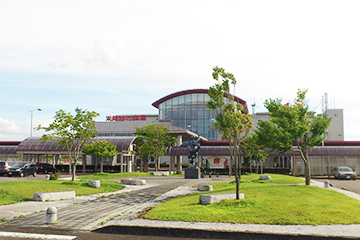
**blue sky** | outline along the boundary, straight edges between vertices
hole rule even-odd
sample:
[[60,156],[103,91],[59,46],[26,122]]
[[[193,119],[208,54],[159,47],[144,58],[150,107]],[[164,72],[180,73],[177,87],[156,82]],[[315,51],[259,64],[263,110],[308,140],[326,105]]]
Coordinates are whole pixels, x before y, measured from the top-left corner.
[[[101,113],[97,121],[103,121],[112,112],[118,115],[135,114],[157,114],[157,110],[151,104],[162,97],[181,90],[196,88],[207,88],[214,83],[211,76],[212,68],[217,65],[234,74],[237,80],[236,95],[248,102],[248,109],[255,101],[257,113],[264,111],[263,102],[270,98],[282,98],[285,103],[295,99],[297,88],[307,88],[310,109],[320,113],[323,93],[329,93],[329,108],[344,108],[345,140],[360,140],[360,128],[357,123],[360,118],[357,99],[358,91],[360,52],[359,11],[360,5],[359,1],[287,1],[225,1],[167,1],[92,1],[50,1],[0,0],[0,92],[0,141],[21,141],[30,135],[30,110],[40,108],[44,111],[34,111],[34,125],[48,125],[59,108],[74,113],[74,108],[78,107]],[[34,132],[33,136],[41,136],[42,132]]]

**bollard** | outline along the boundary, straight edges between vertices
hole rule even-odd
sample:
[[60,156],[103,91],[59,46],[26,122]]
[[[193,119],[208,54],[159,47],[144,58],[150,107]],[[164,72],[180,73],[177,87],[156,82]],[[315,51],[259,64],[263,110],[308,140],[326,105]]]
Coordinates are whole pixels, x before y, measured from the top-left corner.
[[326,180],[324,182],[324,188],[329,188],[329,182],[330,181]]
[[57,222],[57,209],[54,207],[49,207],[46,211],[46,224],[53,224]]

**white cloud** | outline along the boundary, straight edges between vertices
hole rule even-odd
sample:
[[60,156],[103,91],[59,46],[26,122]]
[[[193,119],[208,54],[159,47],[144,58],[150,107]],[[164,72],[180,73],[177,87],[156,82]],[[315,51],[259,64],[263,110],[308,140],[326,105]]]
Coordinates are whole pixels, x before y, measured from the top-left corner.
[[[351,99],[358,94],[354,82],[359,81],[360,32],[356,31],[360,18],[358,11],[360,3],[352,0],[344,2],[328,0],[294,2],[285,0],[259,1],[204,0],[194,1],[136,1],[108,0],[100,2],[92,0],[34,1],[2,1],[0,12],[0,31],[4,34],[0,41],[0,86],[7,89],[16,96],[2,102],[16,105],[13,109],[25,106],[39,106],[54,109],[66,108],[73,109],[79,104],[93,110],[129,111],[136,108],[147,112],[151,103],[164,96],[180,90],[195,88],[207,88],[214,83],[211,76],[212,68],[217,65],[234,74],[238,81],[236,94],[250,105],[255,100],[259,111],[264,111],[263,102],[269,98],[281,98],[285,101],[291,101],[296,95],[297,88],[309,88],[310,109],[316,108],[325,92],[331,94],[336,101],[336,107],[344,109],[346,137],[356,138],[360,133],[356,128],[356,103]],[[2,115],[15,125],[16,130],[28,135],[29,123],[21,123],[13,118]]]
[[23,129],[19,126],[12,122],[6,119],[0,117],[0,122],[1,132],[6,133],[13,133],[18,134],[16,133],[21,133]]

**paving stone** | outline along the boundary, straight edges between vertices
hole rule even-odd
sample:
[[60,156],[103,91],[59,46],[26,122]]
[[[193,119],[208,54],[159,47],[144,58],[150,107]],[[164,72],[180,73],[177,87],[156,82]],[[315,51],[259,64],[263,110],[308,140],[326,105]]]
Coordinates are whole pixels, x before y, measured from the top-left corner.
[[[53,226],[46,225],[46,227],[51,227],[65,229],[74,229],[89,230],[97,226],[102,221],[104,221],[114,216],[119,215],[126,210],[136,206],[137,204],[141,204],[165,193],[183,184],[185,182],[179,181],[156,186],[111,196],[106,198],[97,199],[90,201],[58,208],[57,219],[58,223]],[[38,227],[45,226],[46,220],[45,212],[40,212],[5,223],[3,223],[15,226]]]

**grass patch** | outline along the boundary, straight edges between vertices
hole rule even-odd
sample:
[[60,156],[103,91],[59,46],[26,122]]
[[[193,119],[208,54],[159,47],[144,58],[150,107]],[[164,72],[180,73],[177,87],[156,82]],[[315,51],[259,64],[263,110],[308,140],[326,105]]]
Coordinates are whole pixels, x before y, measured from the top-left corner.
[[[309,225],[344,224],[360,224],[360,202],[337,192],[332,190],[319,188],[314,186],[273,184],[267,184],[242,180],[240,186],[240,192],[245,194],[245,199],[239,200],[224,200],[218,203],[207,205],[199,205],[199,194],[195,194],[176,198],[161,204],[144,215],[145,218],[162,220],[198,222],[221,222],[250,224]],[[235,192],[235,182],[230,183],[213,183],[214,193]]]
[[271,179],[269,180],[260,180],[260,174],[245,174],[241,176],[243,180],[244,179],[250,180],[254,182],[259,182],[259,183],[263,182],[270,183],[275,183],[290,184],[305,183],[305,180],[301,178],[295,177],[289,175],[273,174],[261,174],[263,175],[267,175],[271,176]]
[[[164,177],[162,176],[154,176],[147,172],[126,172],[122,173],[97,173],[83,176],[77,177],[80,179],[113,179],[122,178],[141,177]],[[168,176],[184,176],[181,174],[171,174]]]
[[96,193],[111,192],[119,190],[123,188],[124,186],[115,181],[107,180],[101,180],[101,188],[93,188],[88,186],[88,181],[85,180],[75,181],[76,182],[60,180],[52,181],[43,181],[33,180],[31,181],[18,181],[0,182],[0,205],[10,204],[23,201],[27,201],[32,200],[33,194],[36,192],[46,192],[57,191],[74,190],[77,196],[94,194]]
[[83,176],[77,177],[80,179],[112,179],[121,178],[138,177],[147,177],[151,176],[150,173],[138,172],[133,172],[127,173],[129,172],[125,172],[123,173],[97,173]]

